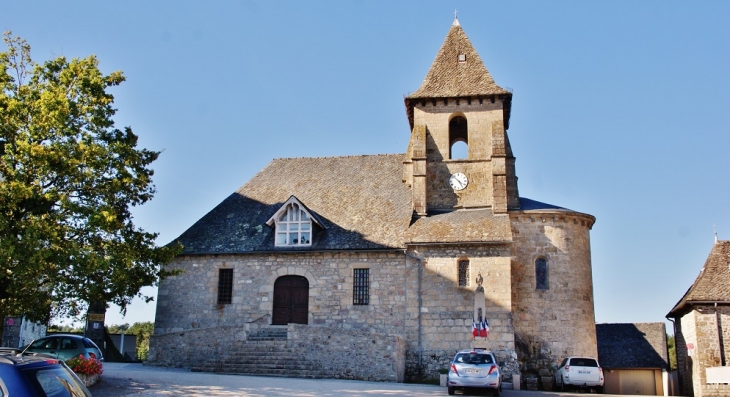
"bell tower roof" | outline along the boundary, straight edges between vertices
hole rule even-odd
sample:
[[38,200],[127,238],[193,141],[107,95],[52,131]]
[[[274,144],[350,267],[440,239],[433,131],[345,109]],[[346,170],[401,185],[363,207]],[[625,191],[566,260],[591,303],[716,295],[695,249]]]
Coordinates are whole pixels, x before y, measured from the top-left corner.
[[503,97],[505,105],[505,127],[508,125],[512,93],[496,84],[494,80],[463,30],[456,17],[426,76],[419,89],[405,98],[406,107],[411,128],[413,127],[412,107],[415,102],[430,99],[457,98],[474,98]]

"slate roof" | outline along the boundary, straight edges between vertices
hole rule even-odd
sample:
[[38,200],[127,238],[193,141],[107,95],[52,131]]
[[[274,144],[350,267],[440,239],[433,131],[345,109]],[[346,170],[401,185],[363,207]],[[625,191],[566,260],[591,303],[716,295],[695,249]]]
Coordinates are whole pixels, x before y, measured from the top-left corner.
[[[497,85],[487,69],[457,20],[455,20],[446,37],[422,84],[418,90],[407,97],[412,99],[421,98],[444,98],[455,97],[482,96],[498,94],[510,94],[510,92]],[[458,62],[458,54],[463,54],[467,57],[465,62]]]
[[693,304],[697,303],[718,302],[730,303],[730,241],[720,241],[715,243],[700,273],[692,285],[667,316],[674,318],[681,316],[685,310]]
[[550,204],[545,203],[530,199],[521,197],[519,199],[520,206],[520,210],[525,211],[535,211],[544,210],[557,211],[576,212],[569,209]]
[[451,212],[423,217],[415,221],[406,233],[406,240],[410,243],[437,243],[470,242],[500,243],[512,241],[512,237],[509,215],[494,215],[491,209],[480,209],[478,210],[459,210]]
[[668,368],[668,354],[666,342],[666,331],[664,323],[640,323],[596,324],[598,355],[599,364],[605,369],[664,369]]
[[[317,216],[324,224],[313,237],[312,246],[299,250],[372,249],[401,248],[403,244],[403,234],[412,219],[411,192],[402,181],[403,154],[359,156],[275,159],[249,181],[198,221],[177,239],[184,247],[183,254],[239,253],[274,250],[274,229],[266,225],[266,221],[293,195]],[[290,251],[297,249],[285,248]]]
[[[505,100],[505,128],[508,128],[510,114],[512,93],[497,85],[459,23],[456,19],[451,27],[426,76],[419,89],[405,98],[406,109],[410,124],[413,129],[413,101],[421,99],[456,98],[487,97],[495,95],[503,96]],[[461,54],[465,55],[466,62],[459,62],[457,57]]]

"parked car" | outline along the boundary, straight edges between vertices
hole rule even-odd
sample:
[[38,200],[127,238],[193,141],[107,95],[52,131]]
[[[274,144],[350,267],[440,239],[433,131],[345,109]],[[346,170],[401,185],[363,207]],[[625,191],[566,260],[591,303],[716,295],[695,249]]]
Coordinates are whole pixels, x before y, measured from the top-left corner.
[[448,395],[454,395],[456,389],[485,389],[492,392],[497,397],[502,389],[502,383],[500,369],[494,356],[490,351],[478,349],[473,350],[464,350],[457,352],[450,366],[447,378]]
[[47,355],[64,361],[80,355],[86,358],[94,358],[103,361],[103,356],[100,349],[92,340],[81,335],[67,334],[54,334],[33,341],[29,346],[22,348],[29,352],[42,353]]
[[577,357],[571,356],[564,359],[556,371],[555,376],[555,384],[560,390],[564,390],[568,387],[593,389],[598,393],[603,393],[604,389],[604,377],[602,369],[596,359],[592,357]]
[[92,395],[81,380],[60,360],[43,356],[42,354],[30,353],[23,354],[20,350],[9,348],[0,348],[0,396],[49,397],[91,397]]

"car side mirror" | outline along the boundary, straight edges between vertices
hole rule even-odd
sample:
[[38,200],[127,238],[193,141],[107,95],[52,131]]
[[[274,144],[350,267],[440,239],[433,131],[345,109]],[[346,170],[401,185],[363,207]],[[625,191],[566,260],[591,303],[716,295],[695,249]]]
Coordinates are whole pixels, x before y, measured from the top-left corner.
[[553,366],[554,370],[558,370],[558,366],[556,365]]
[[504,367],[504,363],[505,365],[504,361],[500,361],[499,364],[500,367]]

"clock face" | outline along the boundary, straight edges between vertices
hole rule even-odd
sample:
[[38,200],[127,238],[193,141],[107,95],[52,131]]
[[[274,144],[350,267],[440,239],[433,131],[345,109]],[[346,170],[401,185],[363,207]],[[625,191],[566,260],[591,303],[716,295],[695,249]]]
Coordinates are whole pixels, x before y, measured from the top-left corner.
[[458,191],[462,190],[466,188],[468,183],[468,180],[465,174],[461,173],[453,173],[449,179],[449,183],[452,188],[456,191]]

